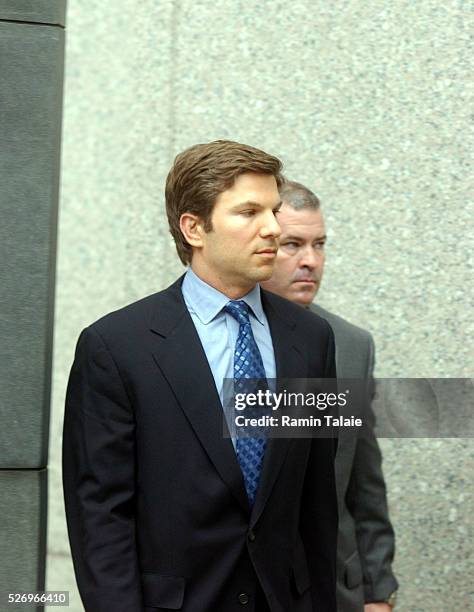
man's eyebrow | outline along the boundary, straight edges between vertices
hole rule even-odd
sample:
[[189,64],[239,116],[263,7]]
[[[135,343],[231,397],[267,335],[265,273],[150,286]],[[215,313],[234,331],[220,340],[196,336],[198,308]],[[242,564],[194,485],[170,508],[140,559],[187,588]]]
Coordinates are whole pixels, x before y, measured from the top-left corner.
[[[249,200],[235,204],[232,208],[236,208],[244,206],[251,206],[259,208],[264,208],[264,207],[261,203],[250,200]],[[284,202],[280,201],[271,208],[280,208]]]
[[281,241],[286,240],[298,241],[302,241],[304,239],[300,236],[298,236],[289,234],[281,237]]
[[[304,241],[304,238],[300,236],[289,234],[288,234],[281,237],[281,241],[291,240],[296,241]],[[312,242],[326,241],[327,237],[326,233],[323,236],[317,237],[312,240]]]

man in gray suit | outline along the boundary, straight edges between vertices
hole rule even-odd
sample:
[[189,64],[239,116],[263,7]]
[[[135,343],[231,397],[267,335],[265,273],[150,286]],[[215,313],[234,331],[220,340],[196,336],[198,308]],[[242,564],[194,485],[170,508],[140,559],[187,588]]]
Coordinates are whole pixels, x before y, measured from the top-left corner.
[[[391,568],[394,552],[394,533],[388,515],[385,485],[382,472],[380,450],[373,431],[374,416],[369,400],[364,408],[367,427],[357,435],[347,428],[341,430],[336,461],[336,471],[339,517],[338,552],[338,612],[389,612],[394,607],[398,585]],[[282,229],[280,244],[272,278],[268,281],[261,283],[263,287],[311,310],[329,322],[335,334],[337,374],[339,378],[365,380],[369,389],[373,389],[374,343],[370,333],[312,303],[321,283],[325,259],[324,248],[326,237],[324,221],[318,197],[300,183],[288,181],[279,189],[283,204],[278,215],[278,221]]]

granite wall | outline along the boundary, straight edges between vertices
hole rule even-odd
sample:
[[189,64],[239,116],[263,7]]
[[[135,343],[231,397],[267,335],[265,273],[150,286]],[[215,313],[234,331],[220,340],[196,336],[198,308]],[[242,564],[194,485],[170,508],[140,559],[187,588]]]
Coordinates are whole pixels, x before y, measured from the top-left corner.
[[[308,184],[320,196],[329,229],[326,276],[319,300],[324,306],[373,332],[377,347],[377,375],[389,377],[467,377],[473,374],[472,332],[473,212],[468,168],[471,142],[468,119],[472,88],[469,70],[469,10],[462,0],[408,2],[404,0],[293,1],[154,1],[104,3],[93,0],[69,4],[54,364],[53,409],[50,443],[51,455],[48,588],[72,590],[71,612],[82,610],[74,584],[65,527],[60,479],[60,446],[65,386],[77,336],[83,327],[101,315],[169,284],[182,271],[169,236],[163,210],[163,182],[175,154],[190,144],[221,138],[240,140],[268,150],[284,159],[287,176]],[[400,582],[400,610],[407,612],[447,612],[474,609],[473,570],[474,493],[472,483],[474,444],[472,439],[382,440],[392,517],[397,533],[396,571]]]

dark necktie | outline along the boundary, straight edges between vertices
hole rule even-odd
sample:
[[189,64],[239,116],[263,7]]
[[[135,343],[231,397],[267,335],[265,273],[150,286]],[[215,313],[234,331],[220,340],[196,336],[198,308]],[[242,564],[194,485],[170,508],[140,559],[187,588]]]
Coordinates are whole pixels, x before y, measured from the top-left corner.
[[[245,379],[254,379],[261,380],[266,378],[262,358],[253,334],[250,322],[248,305],[242,300],[228,302],[224,309],[236,319],[239,324],[239,330],[234,352],[234,392],[249,392],[249,388],[245,384]],[[248,498],[251,506],[254,502],[259,482],[267,440],[263,437],[256,438],[246,437],[237,438],[236,447],[237,456],[243,475]]]

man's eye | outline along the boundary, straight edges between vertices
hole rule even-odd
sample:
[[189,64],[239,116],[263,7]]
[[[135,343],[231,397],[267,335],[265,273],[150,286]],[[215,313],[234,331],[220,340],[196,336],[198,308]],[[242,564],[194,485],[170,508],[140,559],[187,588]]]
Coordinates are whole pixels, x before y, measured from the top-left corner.
[[288,246],[292,248],[297,248],[299,246],[298,243],[290,241],[283,244],[282,246]]
[[244,216],[249,217],[253,216],[255,214],[255,210],[249,209],[251,210],[247,210],[241,211],[241,213],[240,214]]
[[324,249],[325,243],[326,242],[319,242],[315,244],[315,248],[319,250],[320,250]]

